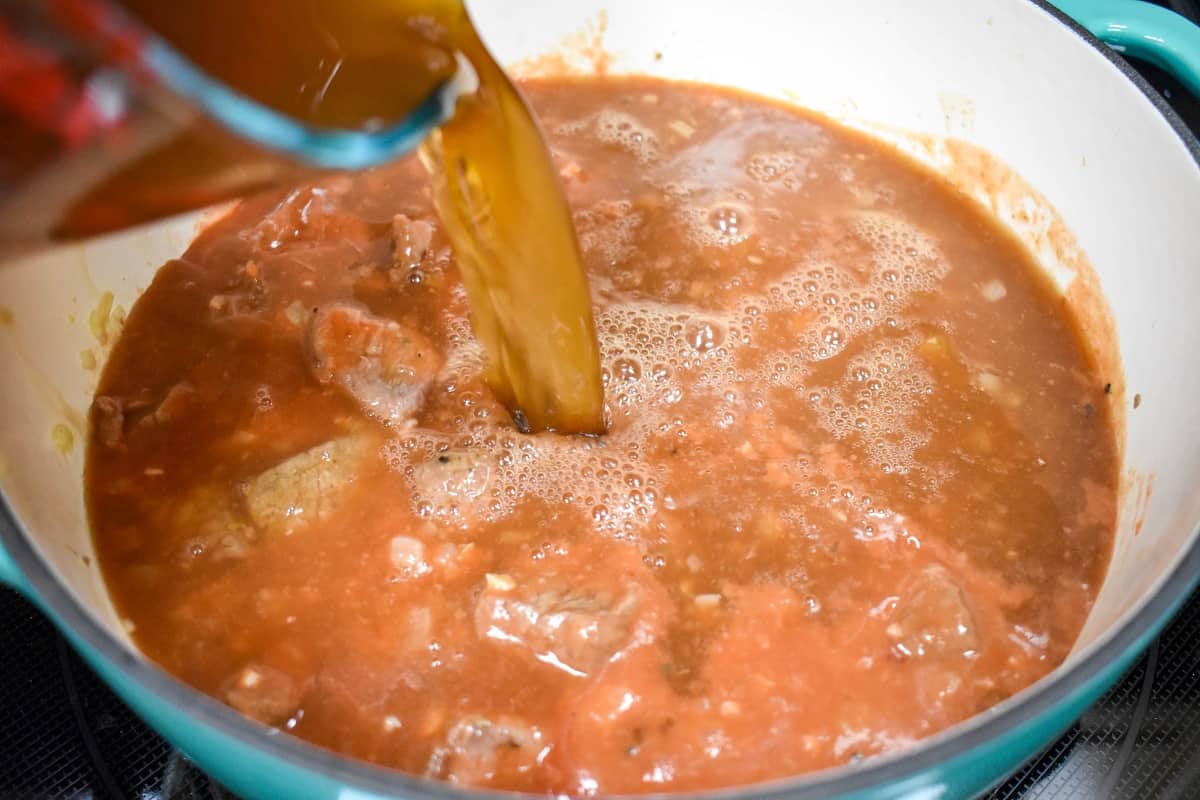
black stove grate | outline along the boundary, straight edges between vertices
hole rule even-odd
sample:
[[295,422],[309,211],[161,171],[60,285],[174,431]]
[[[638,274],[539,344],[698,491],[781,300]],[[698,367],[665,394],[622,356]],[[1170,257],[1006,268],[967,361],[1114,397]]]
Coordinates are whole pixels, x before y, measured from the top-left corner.
[[14,592],[0,588],[0,800],[235,800],[149,729],[107,688],[41,614]]
[[1200,797],[1200,593],[1196,594],[1161,636],[1151,644],[1143,658],[1057,742],[1015,774],[1008,782],[988,795],[989,800],[1090,800],[1097,798],[1175,798],[1179,800]]

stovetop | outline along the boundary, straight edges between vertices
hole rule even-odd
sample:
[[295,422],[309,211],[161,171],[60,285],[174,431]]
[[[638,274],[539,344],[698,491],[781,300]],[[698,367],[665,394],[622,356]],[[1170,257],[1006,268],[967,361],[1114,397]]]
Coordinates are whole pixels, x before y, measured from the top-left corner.
[[[0,800],[237,800],[148,728],[107,689],[42,616],[16,593],[0,588]],[[1135,666],[1059,740],[986,796],[988,800],[1068,800],[1166,798],[1177,800],[1200,797],[1200,595],[1199,591]],[[1136,65],[1195,131],[1200,131],[1200,105],[1179,84],[1152,66]],[[1196,11],[1191,2],[1177,0],[1168,4],[1185,13]]]

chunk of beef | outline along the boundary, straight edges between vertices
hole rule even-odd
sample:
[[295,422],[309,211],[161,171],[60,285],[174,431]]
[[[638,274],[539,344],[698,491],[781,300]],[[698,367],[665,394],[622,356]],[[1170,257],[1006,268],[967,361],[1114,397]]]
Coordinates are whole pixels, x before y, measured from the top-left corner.
[[116,447],[121,444],[127,433],[131,434],[146,427],[178,421],[185,418],[191,409],[195,396],[195,389],[190,383],[181,382],[174,385],[158,400],[147,390],[140,396],[123,398],[108,396],[97,396],[93,402],[91,414],[92,425],[101,443],[108,447]]
[[389,557],[398,580],[413,580],[429,574],[432,570],[432,566],[426,558],[425,545],[421,540],[411,536],[398,535],[392,538],[389,544]]
[[475,614],[476,630],[481,637],[527,649],[540,661],[577,676],[594,673],[633,638],[639,607],[639,595],[637,587],[601,589],[586,592],[554,584],[548,579],[526,588],[507,575],[489,575],[486,587],[477,604]]
[[347,487],[352,483],[363,464],[368,451],[364,442],[354,437],[342,437],[317,446],[291,457],[245,483],[242,487],[246,508],[253,523],[262,532],[275,535],[292,533],[313,520],[325,520],[334,514],[344,501]]
[[93,427],[100,442],[107,447],[117,447],[122,441],[124,434],[124,409],[123,404],[119,398],[106,396],[98,396],[93,400],[91,419]]
[[364,410],[390,425],[399,425],[410,419],[420,407],[425,392],[441,365],[442,358],[430,340],[412,327],[345,305],[334,305],[319,310],[310,322],[309,337],[314,376],[323,383],[337,385],[350,394]]
[[295,681],[284,671],[260,664],[250,664],[241,669],[226,685],[223,694],[226,703],[243,714],[267,725],[279,725],[288,719],[299,707],[300,693]]
[[188,493],[172,510],[170,525],[174,530],[186,532],[183,557],[187,560],[198,558],[211,558],[218,561],[241,559],[257,538],[257,532],[235,498],[227,488],[211,484],[201,484]]
[[356,250],[366,249],[374,237],[370,224],[365,220],[344,210],[338,202],[347,188],[334,179],[323,185],[298,188],[291,191],[254,227],[242,235],[256,246],[269,252],[284,252],[294,249],[321,247],[334,243],[348,246]]
[[543,734],[538,728],[510,715],[502,715],[492,719],[476,714],[459,720],[446,731],[445,746],[435,748],[426,769],[427,775],[458,783],[475,784],[492,779],[500,768],[506,771],[520,771],[533,767],[543,746]]
[[215,294],[209,300],[210,317],[215,320],[221,320],[233,317],[257,315],[267,304],[267,289],[262,277],[260,268],[255,261],[247,261],[226,285],[221,293]]
[[196,390],[190,383],[180,382],[171,387],[152,411],[146,414],[137,421],[138,426],[168,424],[185,419],[193,407],[196,397]]
[[398,214],[393,218],[392,231],[393,255],[393,264],[396,268],[407,271],[419,268],[425,260],[432,243],[434,227],[431,222],[423,220],[413,220],[403,214]]
[[892,651],[897,657],[904,658],[966,654],[975,651],[978,646],[975,624],[961,589],[947,569],[939,565],[926,567],[908,583],[897,606],[894,620],[886,630],[892,642]]

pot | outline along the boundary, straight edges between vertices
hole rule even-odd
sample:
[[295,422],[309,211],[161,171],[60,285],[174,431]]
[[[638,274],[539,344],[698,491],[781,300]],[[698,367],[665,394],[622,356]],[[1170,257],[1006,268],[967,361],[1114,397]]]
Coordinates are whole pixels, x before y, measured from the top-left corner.
[[[600,49],[609,72],[634,72],[726,84],[798,103],[883,136],[979,198],[1037,252],[1070,303],[1094,285],[1108,301],[1083,308],[1125,414],[1122,500],[1112,566],[1076,647],[1060,669],[992,709],[902,752],[825,772],[718,794],[735,797],[965,798],[984,790],[1058,735],[1128,667],[1192,590],[1200,571],[1200,371],[1194,368],[1200,321],[1192,303],[1199,295],[1200,146],[1150,88],[1082,27],[1048,4],[1029,0],[793,2],[774,0],[678,3],[607,0],[481,2],[472,5],[480,29],[500,60],[530,72],[590,68]],[[0,394],[0,576],[39,605],[97,671],[135,711],[215,778],[245,797],[359,800],[483,796],[350,760],[255,723],[165,674],[133,647],[108,598],[90,539],[82,494],[82,441],[96,371],[82,368],[80,352],[95,346],[105,315],[91,313],[104,291],[127,309],[162,262],[181,253],[195,232],[196,215],[69,246],[47,249],[0,266],[0,371],[8,377]],[[1063,0],[1060,4],[1100,36],[1167,67],[1200,89],[1200,33],[1167,11],[1128,0]]]

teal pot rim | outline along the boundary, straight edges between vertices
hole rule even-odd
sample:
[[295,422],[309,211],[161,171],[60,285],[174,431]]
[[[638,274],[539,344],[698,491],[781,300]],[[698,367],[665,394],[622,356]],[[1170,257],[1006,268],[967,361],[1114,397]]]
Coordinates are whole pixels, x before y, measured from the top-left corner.
[[[1200,541],[1194,538],[1183,558],[1146,604],[1093,651],[1064,672],[1036,684],[989,711],[899,753],[866,761],[854,768],[841,768],[769,783],[705,792],[712,800],[752,796],[763,800],[852,794],[888,785],[922,785],[922,774],[986,750],[991,743],[1029,731],[1053,715],[1054,711],[1104,687],[1117,677],[1112,668],[1142,651],[1200,582]],[[511,793],[468,790],[357,761],[254,723],[218,701],[181,682],[110,635],[81,603],[64,587],[36,551],[0,491],[0,543],[20,573],[21,587],[93,657],[110,663],[160,702],[197,716],[203,724],[250,750],[290,763],[366,793],[424,800],[461,800],[465,797],[513,798]],[[1144,94],[1200,165],[1200,144],[1173,110],[1132,67],[1091,34],[1044,0],[1028,0],[1098,51]]]

